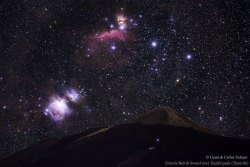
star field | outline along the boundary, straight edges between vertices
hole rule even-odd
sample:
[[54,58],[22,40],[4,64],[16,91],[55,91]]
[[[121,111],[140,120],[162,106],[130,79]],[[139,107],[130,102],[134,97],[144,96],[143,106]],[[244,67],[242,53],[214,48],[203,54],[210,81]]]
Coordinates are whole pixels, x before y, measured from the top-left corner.
[[109,127],[134,120],[152,108],[160,106],[168,106],[200,125],[210,129],[220,135],[246,138],[250,138],[249,75],[249,20],[247,8],[249,4],[248,0],[236,1],[177,1],[154,0],[134,1],[69,0],[37,1],[16,0],[0,2],[0,93],[0,159],[38,142],[54,136],[61,137],[81,132],[92,127]]

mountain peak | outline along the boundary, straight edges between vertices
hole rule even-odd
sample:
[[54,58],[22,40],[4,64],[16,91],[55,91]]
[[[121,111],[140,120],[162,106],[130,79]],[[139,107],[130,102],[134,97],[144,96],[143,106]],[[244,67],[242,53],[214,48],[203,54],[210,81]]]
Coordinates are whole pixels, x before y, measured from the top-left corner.
[[66,137],[62,139],[48,140],[30,147],[0,162],[0,166],[25,167],[30,167],[34,166],[38,167],[51,166],[51,167],[58,166],[62,167],[75,166],[107,166],[112,167],[153,166],[163,166],[168,161],[206,161],[205,156],[218,154],[223,155],[230,155],[236,153],[240,155],[248,155],[249,151],[250,141],[224,137],[217,135],[210,135],[214,134],[208,130],[197,125],[180,114],[171,108],[167,107],[160,107],[150,111],[130,124],[124,124],[109,128],[98,128],[90,129],[82,133]]
[[149,111],[144,115],[140,117],[131,123],[142,124],[162,124],[169,125],[177,127],[183,127],[192,128],[199,131],[204,132],[211,134],[215,134],[209,130],[198,125],[193,122],[180,114],[173,109],[169,107],[159,107]]

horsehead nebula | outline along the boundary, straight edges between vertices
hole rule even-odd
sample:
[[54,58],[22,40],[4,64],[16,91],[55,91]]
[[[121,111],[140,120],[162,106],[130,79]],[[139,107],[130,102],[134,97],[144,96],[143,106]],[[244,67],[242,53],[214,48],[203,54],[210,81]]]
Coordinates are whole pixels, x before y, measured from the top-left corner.
[[129,31],[129,27],[130,25],[126,23],[127,19],[125,16],[121,15],[119,16],[118,16],[116,22],[117,20],[116,28],[112,27],[114,28],[107,30],[103,29],[103,31],[94,35],[91,35],[88,39],[87,44],[87,48],[84,54],[84,57],[86,57],[92,61],[94,66],[104,69],[117,68],[123,67],[130,64],[132,60],[136,57],[137,49],[135,43],[135,35],[131,32]]

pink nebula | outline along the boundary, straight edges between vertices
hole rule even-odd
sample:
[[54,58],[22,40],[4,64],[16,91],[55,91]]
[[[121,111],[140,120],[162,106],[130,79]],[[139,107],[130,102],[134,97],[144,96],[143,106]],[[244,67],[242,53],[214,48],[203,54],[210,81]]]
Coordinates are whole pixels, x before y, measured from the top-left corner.
[[87,42],[87,48],[88,48],[85,53],[85,55],[88,60],[84,62],[84,58],[81,62],[83,67],[84,66],[88,66],[90,64],[85,64],[90,60],[92,61],[94,66],[97,66],[102,69],[108,69],[112,68],[115,69],[119,69],[125,66],[126,66],[136,57],[137,49],[134,44],[135,40],[135,36],[130,32],[123,30],[119,29],[115,29],[110,31],[111,32],[107,31],[106,30],[99,34],[98,35],[90,36]]
[[67,115],[71,114],[72,110],[68,107],[67,102],[64,98],[59,97],[55,96],[57,97],[52,97],[50,101],[50,102],[46,108],[44,112],[45,115],[49,115],[53,120],[58,121],[62,121],[65,117]]
[[118,39],[122,41],[126,41],[124,40],[126,39],[124,34],[125,32],[117,30],[113,30],[109,32],[107,31],[106,31],[95,37],[95,38],[103,40],[114,38],[114,39]]

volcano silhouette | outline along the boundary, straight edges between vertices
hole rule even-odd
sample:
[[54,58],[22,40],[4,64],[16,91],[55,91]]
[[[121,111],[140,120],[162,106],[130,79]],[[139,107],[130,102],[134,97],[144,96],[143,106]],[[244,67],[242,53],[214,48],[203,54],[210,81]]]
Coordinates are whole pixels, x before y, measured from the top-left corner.
[[148,112],[144,115],[141,117],[140,117],[134,121],[132,121],[132,123],[145,124],[151,125],[155,124],[172,125],[170,126],[183,127],[192,128],[199,131],[204,132],[211,134],[215,134],[213,132],[194,123],[171,108],[169,107],[159,107]]
[[119,125],[111,128],[95,128],[76,135],[66,137],[60,140],[54,138],[41,142],[15,154],[7,158],[0,163],[0,166],[29,167],[33,166],[42,167],[52,166],[69,167],[144,167],[158,167],[166,166],[165,163],[170,161],[174,162],[185,161],[209,161],[206,155],[242,155],[249,156],[250,140],[243,140],[235,138],[223,137],[215,134],[207,129],[195,124],[172,109],[168,107],[160,107],[150,111],[141,117],[128,124]]

